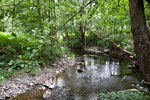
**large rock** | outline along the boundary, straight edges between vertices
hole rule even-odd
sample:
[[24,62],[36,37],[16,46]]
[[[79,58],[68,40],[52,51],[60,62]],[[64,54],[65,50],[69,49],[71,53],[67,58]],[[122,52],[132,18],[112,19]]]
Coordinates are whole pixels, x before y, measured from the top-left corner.
[[68,90],[63,88],[55,87],[57,88],[47,90],[43,95],[43,98],[46,100],[66,100],[68,92]]

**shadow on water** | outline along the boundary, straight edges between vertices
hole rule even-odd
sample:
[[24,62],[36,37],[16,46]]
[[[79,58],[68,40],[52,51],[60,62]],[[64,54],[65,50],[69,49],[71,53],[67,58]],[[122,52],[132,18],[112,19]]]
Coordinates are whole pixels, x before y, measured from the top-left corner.
[[[130,63],[129,61],[123,60],[114,59],[109,57],[100,56],[79,51],[74,51],[70,53],[70,55],[71,57],[76,60],[77,64],[71,69],[70,69],[64,73],[58,75],[55,79],[55,83],[56,83],[58,87],[65,87],[69,89],[69,92],[66,100],[97,100],[97,97],[98,93],[103,92],[117,91],[121,90],[133,88],[130,86],[133,84],[139,83],[140,78],[141,79],[139,74],[137,73],[132,73],[132,72],[129,68],[128,70],[128,66]],[[38,92],[36,96],[31,96],[27,91],[28,95],[24,94],[25,95],[20,95],[15,99],[12,100],[45,100],[42,98],[43,92],[39,93]],[[24,96],[29,97],[29,96],[33,98],[27,99],[23,99]],[[33,97],[39,97],[35,99]],[[35,95],[37,91],[35,91]],[[21,99],[16,99],[19,98]]]

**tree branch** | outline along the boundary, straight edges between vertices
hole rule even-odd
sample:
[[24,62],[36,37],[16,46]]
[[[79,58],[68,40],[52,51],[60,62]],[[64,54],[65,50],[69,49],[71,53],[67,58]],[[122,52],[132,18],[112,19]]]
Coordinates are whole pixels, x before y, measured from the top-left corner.
[[80,13],[83,9],[94,1],[95,0],[92,0],[88,3],[75,14],[71,17],[60,27],[55,31],[55,33],[61,29],[71,20]]
[[120,0],[118,0],[118,8],[120,5]]
[[105,37],[100,36],[96,34],[92,31],[90,27],[87,27],[89,31],[99,38],[99,39],[104,40],[107,42],[112,44],[112,45],[120,50],[126,54],[130,55],[131,57],[132,55],[134,60],[136,57],[135,55],[128,51],[119,46],[117,46],[117,43],[113,41],[109,40],[106,40]]
[[24,0],[22,0],[19,2],[15,5],[14,4],[14,8],[13,8],[11,12],[10,10],[11,13],[7,19],[4,23],[6,23],[13,13],[16,7],[21,4]]

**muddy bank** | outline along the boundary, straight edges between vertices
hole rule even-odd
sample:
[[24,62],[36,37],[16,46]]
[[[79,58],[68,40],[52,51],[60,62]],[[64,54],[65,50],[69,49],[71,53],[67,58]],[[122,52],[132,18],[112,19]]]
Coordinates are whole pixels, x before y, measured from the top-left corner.
[[55,86],[52,81],[53,77],[54,77],[59,74],[62,73],[69,68],[71,68],[75,63],[76,62],[69,57],[65,55],[65,56],[57,60],[56,63],[53,64],[53,66],[49,66],[38,71],[38,74],[34,76],[33,75],[29,73],[25,73],[11,77],[11,78],[6,80],[1,84],[0,85],[0,100],[2,100],[8,98],[17,96],[18,94],[22,94],[26,92],[27,90],[31,90],[33,88],[38,86],[36,85],[42,85],[50,88],[54,88]]

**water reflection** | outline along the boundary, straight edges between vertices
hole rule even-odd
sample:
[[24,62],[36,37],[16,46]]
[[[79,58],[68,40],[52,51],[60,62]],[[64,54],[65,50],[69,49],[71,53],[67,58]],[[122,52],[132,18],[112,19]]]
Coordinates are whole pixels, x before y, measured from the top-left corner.
[[[69,93],[66,100],[97,100],[97,96],[100,92],[104,92],[117,91],[131,88],[131,84],[133,84],[138,83],[138,82],[137,78],[133,77],[134,76],[129,75],[130,71],[128,68],[129,62],[127,61],[122,61],[111,58],[100,56],[88,54],[82,54],[82,52],[78,52],[78,55],[74,55],[74,53],[71,53],[73,58],[76,58],[77,64],[71,69],[59,75],[51,80],[57,84],[58,87],[62,87],[69,88]],[[27,93],[23,95],[19,95],[16,99],[9,99],[12,100],[43,100],[43,91],[41,91],[34,90],[32,91]],[[132,75],[136,76],[134,73]],[[40,93],[41,94],[37,93],[40,91]]]
[[7,100],[44,100],[42,94],[44,94],[44,91],[40,90],[36,88],[31,91],[28,91],[24,94],[19,95],[15,98],[11,98]]
[[[128,64],[121,64],[121,61],[104,57],[92,55],[84,55],[81,57],[80,55],[79,60],[77,56],[77,62],[79,62],[83,61],[84,65],[79,65],[77,64],[74,68],[60,75],[57,80],[57,85],[61,87],[67,87],[70,89],[69,93],[68,100],[96,100],[97,95],[101,92],[116,91],[120,90],[127,89],[131,88],[131,84],[134,83],[138,83],[138,80],[135,78],[131,76],[127,76],[126,74],[128,74],[130,70],[127,67]],[[84,71],[81,73],[78,72],[78,68]],[[120,73],[123,71],[124,71],[124,73]],[[121,77],[122,76],[124,77]]]

